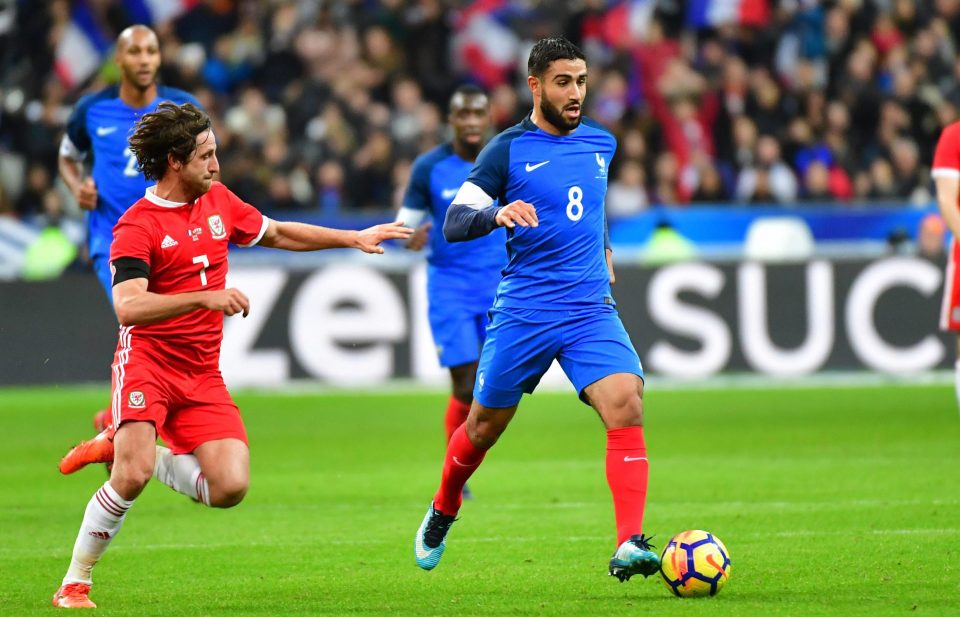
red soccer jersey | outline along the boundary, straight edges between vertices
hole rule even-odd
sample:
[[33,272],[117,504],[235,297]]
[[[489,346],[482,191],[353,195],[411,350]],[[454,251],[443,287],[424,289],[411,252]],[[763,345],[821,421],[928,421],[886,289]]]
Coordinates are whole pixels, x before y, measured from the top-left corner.
[[935,151],[931,174],[934,178],[939,177],[947,177],[960,178],[960,122],[956,122],[947,126],[942,132]]
[[[224,289],[228,267],[228,242],[243,246],[250,246],[260,241],[270,221],[252,206],[244,202],[218,181],[213,183],[209,191],[193,202],[186,204],[168,201],[155,195],[153,187],[122,216],[114,228],[114,238],[111,250],[111,262],[122,257],[141,259],[149,266],[148,292],[168,295],[195,291]],[[165,351],[165,360],[189,369],[218,368],[224,316],[219,310],[199,309],[188,313],[156,323],[132,327],[129,334],[134,338],[149,337],[151,343]]]

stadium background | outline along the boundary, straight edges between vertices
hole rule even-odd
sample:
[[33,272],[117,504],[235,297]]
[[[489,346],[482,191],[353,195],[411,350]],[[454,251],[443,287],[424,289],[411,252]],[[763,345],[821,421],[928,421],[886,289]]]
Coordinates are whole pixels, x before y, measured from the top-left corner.
[[[607,208],[620,278],[615,294],[649,371],[697,378],[730,371],[785,375],[856,369],[918,374],[951,365],[950,341],[935,331],[945,236],[933,202],[929,165],[937,135],[959,113],[960,71],[954,52],[960,33],[960,2],[832,1],[659,2],[652,0],[566,2],[233,2],[222,0],[55,2],[7,2],[0,14],[3,73],[0,135],[0,309],[3,324],[44,323],[43,345],[29,330],[5,327],[1,383],[51,383],[98,380],[91,353],[108,359],[114,341],[106,302],[93,290],[83,251],[83,217],[55,173],[57,149],[71,106],[81,94],[117,79],[110,46],[121,27],[138,21],[150,23],[162,39],[162,82],[192,91],[212,114],[221,145],[222,180],[270,216],[355,228],[390,219],[408,179],[412,158],[445,139],[444,105],[454,86],[467,80],[489,90],[496,130],[514,124],[529,108],[524,61],[535,38],[562,32],[586,50],[591,70],[587,112],[617,133],[620,146],[611,168]],[[225,371],[233,384],[281,384],[298,377],[336,383],[369,383],[405,376],[441,384],[424,320],[422,258],[395,247],[382,260],[342,254],[288,255],[258,249],[233,252],[233,275],[253,298],[259,319],[228,321]],[[18,284],[29,276],[29,248],[44,228],[57,227],[80,248],[59,283]],[[59,317],[57,298],[71,297],[75,322],[106,324],[80,331]],[[345,282],[339,295],[313,291]],[[310,320],[313,311],[328,311],[330,320]],[[348,284],[359,275],[370,287]]]

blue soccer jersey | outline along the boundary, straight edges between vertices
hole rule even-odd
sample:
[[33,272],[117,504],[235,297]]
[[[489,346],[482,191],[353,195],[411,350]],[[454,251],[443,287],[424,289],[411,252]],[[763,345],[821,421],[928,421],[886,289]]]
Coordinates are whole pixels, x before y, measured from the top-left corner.
[[410,184],[404,196],[403,208],[425,212],[434,222],[434,231],[429,235],[427,289],[429,309],[428,316],[441,366],[452,367],[476,361],[485,337],[488,310],[492,307],[502,270],[507,262],[504,231],[499,230],[468,242],[448,243],[440,231],[449,205],[473,167],[473,163],[463,159],[455,153],[451,144],[443,144],[418,157],[413,166]]
[[[483,149],[467,180],[502,206],[519,199],[534,205],[539,221],[538,227],[508,229],[508,264],[498,291],[495,307],[564,310],[588,305],[613,304],[605,255],[605,199],[608,167],[616,148],[616,140],[610,132],[592,120],[584,118],[579,127],[568,135],[556,136],[539,129],[529,118],[499,134]],[[495,207],[475,210],[458,206],[446,220],[444,232],[454,240],[483,234],[495,227]]]
[[475,164],[465,160],[455,153],[451,144],[447,143],[438,146],[417,158],[412,167],[410,184],[404,196],[403,204],[405,208],[427,212],[434,221],[434,233],[430,234],[427,258],[429,263],[437,268],[448,269],[461,278],[474,279],[488,283],[491,278],[498,279],[500,271],[508,261],[504,243],[507,236],[499,229],[488,235],[465,243],[448,243],[440,231],[450,204]]
[[128,141],[136,123],[144,114],[154,111],[162,101],[170,101],[179,104],[189,102],[200,107],[198,101],[189,93],[173,88],[158,85],[158,96],[144,108],[133,109],[120,99],[118,84],[81,98],[68,121],[66,134],[60,152],[62,156],[87,160],[98,194],[97,208],[88,213],[88,244],[91,258],[108,257],[112,238],[113,227],[124,212],[144,195],[146,187],[150,184],[138,168],[136,158],[129,148]]

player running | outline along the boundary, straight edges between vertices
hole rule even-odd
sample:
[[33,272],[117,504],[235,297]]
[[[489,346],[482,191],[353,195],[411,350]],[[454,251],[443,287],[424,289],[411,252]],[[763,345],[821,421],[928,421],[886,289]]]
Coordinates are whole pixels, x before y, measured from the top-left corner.
[[[441,366],[449,369],[453,390],[447,405],[444,421],[447,440],[465,420],[470,409],[480,350],[485,338],[489,310],[492,305],[501,273],[507,262],[504,231],[498,229],[486,236],[464,243],[448,243],[439,230],[429,233],[433,226],[442,227],[448,206],[467,177],[484,143],[490,120],[488,98],[482,89],[472,85],[462,85],[454,92],[450,99],[448,120],[454,134],[451,142],[440,145],[416,159],[398,218],[415,228],[429,215],[429,220],[418,229],[407,245],[411,250],[421,250],[429,238],[427,285],[430,326]],[[470,492],[464,487],[465,496]]]
[[[112,297],[109,256],[114,226],[125,211],[144,194],[149,183],[137,166],[136,159],[127,142],[136,122],[143,115],[156,109],[161,101],[198,104],[193,96],[181,90],[156,84],[161,61],[159,44],[156,34],[145,25],[134,25],[123,30],[117,38],[115,62],[120,70],[120,83],[80,98],[71,115],[59,150],[58,165],[61,176],[82,209],[87,211],[87,245],[94,270],[111,303]],[[94,425],[99,432],[106,428],[110,414],[104,409],[94,416]]]
[[437,566],[445,548],[445,537],[461,506],[461,489],[513,418],[523,393],[531,393],[553,360],[557,359],[583,400],[596,410],[607,430],[606,476],[613,496],[618,547],[609,563],[609,574],[623,581],[638,573],[648,577],[659,570],[659,559],[641,530],[649,473],[642,423],[643,372],[639,358],[615,310],[610,290],[613,273],[609,247],[605,237],[604,201],[608,168],[616,147],[615,138],[604,128],[581,115],[587,88],[587,68],[583,52],[564,38],[547,38],[535,43],[528,60],[528,83],[535,105],[526,120],[496,136],[481,152],[475,166],[447,212],[443,232],[449,241],[469,240],[506,226],[510,259],[500,283],[478,369],[473,404],[466,421],[450,438],[443,466],[441,484],[414,539],[416,564],[427,571]]
[[[388,239],[408,239],[413,230],[394,222],[357,232],[270,220],[212,178],[219,170],[215,137],[208,116],[192,104],[163,103],[139,121],[129,145],[146,177],[157,181],[118,221],[110,254],[114,304],[121,327],[112,372],[112,428],[70,451],[61,465],[71,472],[91,462],[115,461],[111,477],[89,500],[63,584],[53,597],[54,606],[71,608],[96,606],[89,598],[93,567],[121,527],[127,512],[152,477],[208,506],[226,508],[239,504],[249,483],[249,454],[246,432],[238,410],[226,388],[218,367],[224,315],[249,314],[250,302],[240,290],[226,287],[228,242],[243,246],[258,245],[294,251],[353,247],[368,253],[383,253],[380,243]],[[169,447],[156,446],[158,434]]]

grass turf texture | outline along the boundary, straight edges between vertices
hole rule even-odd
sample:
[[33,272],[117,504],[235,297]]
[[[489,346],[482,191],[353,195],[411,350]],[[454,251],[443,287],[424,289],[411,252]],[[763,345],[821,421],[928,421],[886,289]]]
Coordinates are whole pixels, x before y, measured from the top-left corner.
[[[436,571],[422,572],[413,563],[412,538],[440,478],[442,393],[280,395],[239,393],[252,443],[252,486],[244,503],[229,512],[206,509],[153,482],[132,509],[122,531],[96,569],[93,597],[106,615],[385,615],[561,614],[566,615],[960,615],[960,422],[949,386],[898,386],[838,389],[655,391],[647,393],[647,436],[652,470],[645,529],[660,547],[672,534],[691,527],[712,530],[727,544],[733,559],[732,580],[717,598],[677,600],[653,577],[621,584],[606,575],[606,563],[614,548],[612,507],[604,476],[604,438],[599,421],[571,393],[527,396],[513,424],[470,484],[478,499],[466,504],[449,536],[447,551]],[[0,390],[0,434],[5,435],[0,500],[0,614],[50,614],[49,600],[65,570],[85,503],[105,477],[101,465],[61,478],[55,465],[68,444],[89,434],[89,415],[108,399],[105,390]]]

